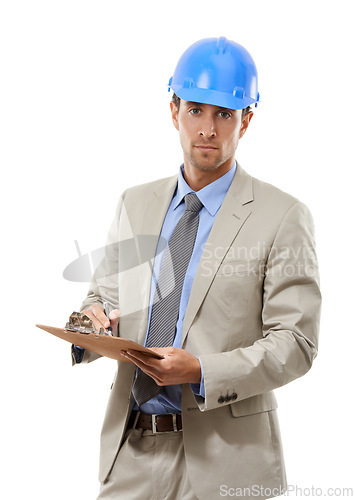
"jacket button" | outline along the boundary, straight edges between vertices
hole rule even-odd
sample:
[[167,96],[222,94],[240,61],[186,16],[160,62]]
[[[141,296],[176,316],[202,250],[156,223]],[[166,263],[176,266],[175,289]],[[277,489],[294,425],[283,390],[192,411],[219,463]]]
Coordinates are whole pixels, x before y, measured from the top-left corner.
[[218,399],[218,403],[222,404],[223,403],[225,402],[225,398],[222,396],[221,395]]
[[235,392],[233,393],[232,393],[230,397],[231,399],[232,400],[236,400],[238,396],[237,395]]
[[231,396],[227,394],[225,397],[225,401],[228,402],[231,400]]

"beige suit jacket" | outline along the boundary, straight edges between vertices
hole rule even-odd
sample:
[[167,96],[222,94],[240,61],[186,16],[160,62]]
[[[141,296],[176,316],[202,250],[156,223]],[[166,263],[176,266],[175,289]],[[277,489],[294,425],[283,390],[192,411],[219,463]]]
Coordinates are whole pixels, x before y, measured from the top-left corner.
[[[225,488],[248,488],[260,497],[277,494],[277,489],[285,487],[286,481],[281,441],[276,411],[277,405],[273,390],[305,374],[310,368],[317,352],[320,306],[321,298],[319,286],[312,217],[306,206],[293,197],[268,184],[249,176],[238,163],[235,176],[215,220],[195,276],[183,325],[183,348],[200,358],[204,369],[205,399],[194,395],[188,383],[182,386],[183,436],[187,468],[196,497],[203,499],[217,499]],[[82,309],[107,299],[121,310],[119,335],[143,344],[146,336],[152,263],[141,260],[141,264],[130,269],[122,259],[127,259],[108,245],[106,258],[97,269]],[[120,198],[115,219],[108,236],[108,243],[135,238],[138,252],[140,235],[159,235],[168,208],[177,184],[177,176],[127,189]],[[103,483],[108,477],[118,452],[133,403],[131,392],[135,370],[134,365],[119,362],[102,429],[99,479]],[[93,361],[99,356],[86,350],[83,362]],[[117,273],[121,264],[124,271]]]

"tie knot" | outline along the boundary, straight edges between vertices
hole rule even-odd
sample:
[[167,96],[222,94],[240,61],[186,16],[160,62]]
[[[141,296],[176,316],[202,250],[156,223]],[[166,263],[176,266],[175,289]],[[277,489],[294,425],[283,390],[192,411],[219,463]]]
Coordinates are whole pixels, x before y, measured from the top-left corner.
[[188,193],[184,198],[186,207],[185,209],[186,211],[199,212],[203,206],[202,202],[199,199],[195,193]]

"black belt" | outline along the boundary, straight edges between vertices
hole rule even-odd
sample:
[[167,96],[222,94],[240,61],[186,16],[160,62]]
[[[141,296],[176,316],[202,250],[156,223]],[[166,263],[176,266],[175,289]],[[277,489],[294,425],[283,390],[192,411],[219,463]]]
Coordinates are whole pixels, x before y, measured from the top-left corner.
[[182,430],[182,421],[181,414],[174,414],[170,413],[164,414],[148,414],[140,412],[133,410],[131,414],[129,419],[128,428],[140,428],[146,430],[150,430],[154,433],[169,432],[177,432]]

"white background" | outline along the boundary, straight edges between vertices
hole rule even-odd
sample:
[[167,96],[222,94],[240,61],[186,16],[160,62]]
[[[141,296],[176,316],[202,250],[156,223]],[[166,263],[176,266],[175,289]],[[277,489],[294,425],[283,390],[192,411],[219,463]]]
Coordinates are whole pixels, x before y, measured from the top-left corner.
[[1,436],[0,447],[2,455],[0,497],[5,500],[31,498],[38,500],[95,499],[98,489],[97,477],[100,429],[116,363],[104,358],[90,365],[71,367],[70,345],[35,328],[35,323],[63,326],[69,314],[79,307],[89,284],[67,282],[62,275],[64,268],[77,257],[74,239],[78,241],[83,254],[103,245],[119,194],[126,187],[176,173],[182,158],[178,136],[170,121],[167,83],[182,52],[199,38],[224,35],[246,46],[257,63],[262,101],[238,150],[237,159],[248,172],[293,194],[309,206],[315,219],[323,296],[323,308],[319,355],[308,375],[277,391],[279,414],[289,483],[303,488],[352,487],[353,352],[352,201],[353,86],[353,45],[351,1],[221,1],[137,2],[60,0],[32,1],[4,0],[0,6],[1,192],[2,241],[1,248]]

